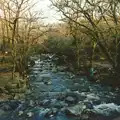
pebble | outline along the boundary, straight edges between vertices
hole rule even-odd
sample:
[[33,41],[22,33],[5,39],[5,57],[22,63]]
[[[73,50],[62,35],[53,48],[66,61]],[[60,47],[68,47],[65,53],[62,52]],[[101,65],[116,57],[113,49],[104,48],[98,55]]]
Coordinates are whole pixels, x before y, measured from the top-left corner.
[[17,115],[21,116],[24,112],[23,111],[19,111],[19,114]]
[[27,115],[28,117],[32,117],[34,114],[32,112],[28,112]]

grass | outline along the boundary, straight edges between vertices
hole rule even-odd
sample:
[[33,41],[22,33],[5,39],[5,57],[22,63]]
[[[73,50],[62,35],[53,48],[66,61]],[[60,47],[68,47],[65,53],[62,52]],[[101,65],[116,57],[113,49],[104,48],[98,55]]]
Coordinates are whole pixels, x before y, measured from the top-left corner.
[[[6,72],[8,73],[0,73],[0,87],[4,87],[9,83],[17,83],[18,82],[17,79],[12,80],[12,73],[10,72]],[[17,73],[15,73],[16,77],[18,77],[20,75]]]

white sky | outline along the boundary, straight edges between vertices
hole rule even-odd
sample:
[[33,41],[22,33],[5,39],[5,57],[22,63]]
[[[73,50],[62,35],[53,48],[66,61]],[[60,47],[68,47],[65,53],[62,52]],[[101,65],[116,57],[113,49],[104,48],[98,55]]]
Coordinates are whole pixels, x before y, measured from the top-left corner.
[[0,10],[0,17],[4,16],[3,15],[3,13],[1,9]]
[[51,9],[50,7],[51,3],[49,0],[35,0],[38,1],[38,2],[35,9],[38,10],[42,10],[44,17],[46,17],[44,21],[44,22],[49,23],[55,23],[59,21],[60,17],[59,13],[58,12],[57,13],[55,9]]
[[[36,4],[34,10],[37,11],[42,11],[43,13],[43,17],[45,17],[44,22],[47,23],[54,23],[59,22],[60,16],[60,14],[54,9],[50,8],[51,3],[50,0],[32,0],[38,3]],[[0,8],[0,17],[3,16],[3,13]]]

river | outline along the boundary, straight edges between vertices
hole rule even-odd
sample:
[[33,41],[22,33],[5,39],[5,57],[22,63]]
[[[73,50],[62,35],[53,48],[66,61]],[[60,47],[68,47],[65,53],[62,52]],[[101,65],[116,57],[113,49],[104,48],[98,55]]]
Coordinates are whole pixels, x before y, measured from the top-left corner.
[[[30,70],[29,76],[30,80],[30,88],[26,93],[26,98],[22,100],[13,100],[5,102],[0,102],[0,107],[4,109],[0,109],[0,120],[113,120],[118,117],[120,116],[120,94],[119,96],[120,91],[118,88],[114,89],[112,87],[103,85],[97,83],[93,83],[88,80],[86,76],[84,76],[76,75],[68,71],[66,71],[66,67],[64,66],[57,66],[54,62],[54,56],[52,55],[47,54],[40,57],[31,57],[31,59],[35,61],[35,65],[34,66],[29,68]],[[9,109],[5,110],[3,107],[7,105]]]

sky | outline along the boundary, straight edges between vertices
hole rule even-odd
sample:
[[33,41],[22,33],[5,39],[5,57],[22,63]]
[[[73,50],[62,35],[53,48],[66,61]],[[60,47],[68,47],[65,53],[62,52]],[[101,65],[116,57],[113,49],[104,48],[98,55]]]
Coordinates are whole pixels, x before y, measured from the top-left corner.
[[0,10],[0,19],[3,15],[3,13],[1,9]]
[[60,17],[59,13],[54,9],[51,9],[50,7],[51,3],[50,0],[35,0],[38,2],[35,9],[38,10],[42,10],[43,14],[43,15],[45,18],[44,22],[49,23],[55,23],[59,21]]
[[[42,11],[43,15],[42,17],[46,18],[44,20],[45,23],[58,23],[60,18],[60,14],[54,9],[56,8],[52,9],[51,6],[50,8],[51,4],[50,0],[33,0],[36,4],[34,10],[37,11]],[[3,12],[0,8],[0,17],[3,17]]]

